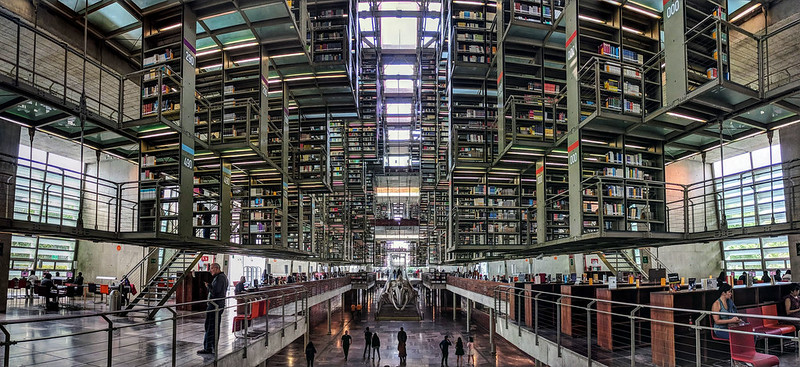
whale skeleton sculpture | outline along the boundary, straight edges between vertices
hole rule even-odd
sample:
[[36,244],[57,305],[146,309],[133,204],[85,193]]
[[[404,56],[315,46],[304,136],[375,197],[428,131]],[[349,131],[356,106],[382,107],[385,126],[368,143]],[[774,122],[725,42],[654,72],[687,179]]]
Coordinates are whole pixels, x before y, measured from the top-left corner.
[[411,283],[405,278],[401,272],[396,279],[388,281],[385,284],[381,295],[378,310],[385,304],[392,304],[396,310],[400,311],[404,310],[407,305],[415,303],[418,295],[411,285]]

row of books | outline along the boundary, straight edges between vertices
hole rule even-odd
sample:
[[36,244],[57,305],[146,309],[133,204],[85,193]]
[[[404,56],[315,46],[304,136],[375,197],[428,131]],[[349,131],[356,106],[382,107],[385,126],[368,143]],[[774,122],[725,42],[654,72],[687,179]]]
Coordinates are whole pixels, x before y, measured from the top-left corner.
[[609,56],[618,59],[622,58],[622,60],[634,62],[639,64],[643,63],[643,55],[637,53],[633,51],[624,49],[620,50],[620,48],[612,45],[608,43],[603,43],[598,46],[598,54]]
[[167,48],[161,53],[156,54],[143,58],[142,66],[145,67],[158,63],[174,59],[172,49]]

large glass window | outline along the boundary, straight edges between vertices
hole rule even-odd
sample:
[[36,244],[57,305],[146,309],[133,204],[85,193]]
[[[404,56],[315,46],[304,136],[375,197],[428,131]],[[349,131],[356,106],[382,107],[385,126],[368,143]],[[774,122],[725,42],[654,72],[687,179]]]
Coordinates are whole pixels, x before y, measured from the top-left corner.
[[381,20],[381,46],[385,49],[414,49],[417,45],[417,18],[401,18],[383,17]]
[[736,228],[786,222],[786,211],[783,185],[780,149],[779,144],[732,157],[713,164],[716,190],[720,199],[718,203],[720,215],[720,219],[727,223],[727,228]]
[[80,207],[81,183],[81,166],[80,161],[25,146],[20,146],[15,192],[14,219],[76,227]]
[[789,253],[788,240],[787,236],[778,236],[776,237],[766,237],[742,239],[723,241],[723,255],[725,262],[725,267],[727,271],[747,271],[760,278],[764,269],[772,273],[776,270],[783,271],[790,268],[789,259]]
[[409,130],[391,129],[392,130],[388,130],[388,139],[394,141],[406,141],[410,139],[411,137],[411,133]]

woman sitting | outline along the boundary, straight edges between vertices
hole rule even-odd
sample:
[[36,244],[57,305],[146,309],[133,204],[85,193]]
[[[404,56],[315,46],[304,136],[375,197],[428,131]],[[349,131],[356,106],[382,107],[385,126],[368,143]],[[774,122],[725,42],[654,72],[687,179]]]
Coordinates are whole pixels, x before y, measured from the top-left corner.
[[[800,318],[800,285],[796,284],[792,284],[790,287],[790,291],[788,295],[784,297],[784,304],[787,317]],[[800,320],[791,322],[790,323],[800,330]]]
[[[732,299],[733,292],[731,286],[725,283],[719,286],[720,294],[719,298],[712,306],[712,312],[733,313],[738,313],[737,309]],[[724,339],[729,339],[729,334],[727,330],[730,325],[736,325],[742,321],[736,316],[713,314],[713,320],[714,334],[717,338]]]

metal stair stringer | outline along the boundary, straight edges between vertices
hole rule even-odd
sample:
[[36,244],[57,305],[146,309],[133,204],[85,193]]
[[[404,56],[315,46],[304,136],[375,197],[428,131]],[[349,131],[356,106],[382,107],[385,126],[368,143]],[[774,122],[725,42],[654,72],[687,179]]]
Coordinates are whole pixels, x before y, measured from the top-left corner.
[[[136,311],[134,307],[143,301],[151,302],[156,301],[155,305],[149,304],[146,306],[151,307],[163,306],[167,302],[186,276],[196,264],[200,261],[202,254],[193,251],[179,250],[164,264],[148,282],[146,286],[142,288],[141,292],[130,302],[126,308],[128,310]],[[153,319],[158,310],[152,310],[148,312],[147,319]],[[164,288],[164,284],[169,285]]]

